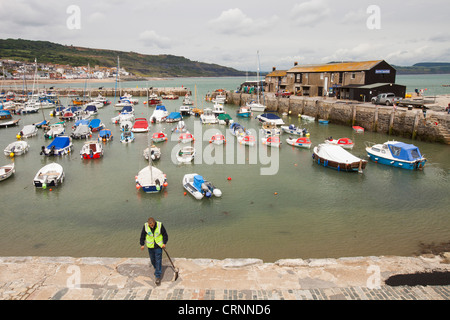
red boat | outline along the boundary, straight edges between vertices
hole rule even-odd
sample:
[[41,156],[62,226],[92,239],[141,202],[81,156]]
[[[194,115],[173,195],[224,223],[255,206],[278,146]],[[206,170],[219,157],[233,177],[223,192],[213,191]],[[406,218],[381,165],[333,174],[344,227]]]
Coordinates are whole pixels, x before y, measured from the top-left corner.
[[214,135],[213,135],[210,140],[209,143],[217,144],[218,145],[226,143],[225,135],[218,133]]
[[331,137],[324,141],[329,144],[339,145],[345,149],[352,149],[354,145],[354,143],[351,139],[347,138],[334,139]]
[[162,132],[157,132],[152,135],[152,139],[154,142],[158,142],[167,141],[168,139],[166,134],[161,131]]

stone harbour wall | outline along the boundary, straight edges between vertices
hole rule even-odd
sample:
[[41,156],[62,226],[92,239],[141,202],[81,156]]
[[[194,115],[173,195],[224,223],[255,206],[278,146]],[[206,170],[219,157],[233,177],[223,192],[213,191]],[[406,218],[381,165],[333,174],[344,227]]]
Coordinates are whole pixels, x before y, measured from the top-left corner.
[[[267,106],[266,111],[270,112],[287,113],[293,116],[297,116],[304,115],[313,116],[317,119],[325,119],[334,124],[349,126],[361,126],[367,131],[383,133],[396,136],[415,139],[423,141],[444,143],[450,145],[450,115],[444,112],[429,110],[424,113],[420,108],[414,108],[410,110],[406,107],[381,106],[354,101],[344,100],[338,100],[334,98],[310,97],[294,97],[286,98],[271,96],[265,96],[262,102]],[[252,100],[256,100],[256,96],[248,94],[231,92],[227,92],[227,102],[239,106],[244,105]]]

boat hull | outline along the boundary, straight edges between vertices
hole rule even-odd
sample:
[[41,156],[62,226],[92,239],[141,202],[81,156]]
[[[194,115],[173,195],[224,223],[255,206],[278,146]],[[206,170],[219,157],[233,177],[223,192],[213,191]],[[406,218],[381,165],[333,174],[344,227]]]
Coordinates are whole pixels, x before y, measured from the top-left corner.
[[369,151],[366,150],[368,154],[368,156],[373,162],[378,163],[385,165],[404,169],[411,170],[416,170],[421,169],[424,167],[427,160],[425,159],[418,160],[413,162],[400,161],[396,159],[394,159],[384,158],[378,155],[374,154]]

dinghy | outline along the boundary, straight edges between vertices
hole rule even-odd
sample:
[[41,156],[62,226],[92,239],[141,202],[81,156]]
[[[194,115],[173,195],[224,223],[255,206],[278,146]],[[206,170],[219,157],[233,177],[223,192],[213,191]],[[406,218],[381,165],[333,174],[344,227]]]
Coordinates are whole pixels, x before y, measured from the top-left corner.
[[188,163],[195,159],[196,152],[195,148],[191,146],[185,146],[178,151],[176,155],[177,161],[180,163]]
[[6,165],[0,167],[0,181],[1,181],[5,180],[11,176],[15,173],[15,164],[13,163]]
[[280,126],[281,129],[285,132],[289,134],[292,134],[300,136],[309,136],[308,130],[305,128],[300,128],[292,124],[288,126]]
[[221,145],[226,143],[226,140],[224,135],[220,133],[215,133],[217,134],[213,135],[209,141],[209,143],[215,144],[217,145]]
[[102,157],[103,155],[103,147],[101,143],[97,141],[88,141],[83,145],[80,151],[81,158],[84,159],[98,159]]
[[28,142],[20,140],[19,141],[15,141],[9,144],[4,150],[4,155],[12,157],[17,156],[25,154],[29,150],[29,146]]
[[294,138],[290,137],[286,139],[287,144],[291,145],[295,147],[308,148],[308,150],[311,146],[311,141],[308,137],[304,137]]
[[341,147],[337,145],[323,143],[313,148],[313,161],[320,165],[341,171],[352,172],[357,172],[361,173],[365,167],[368,161],[359,158],[353,155]]
[[41,168],[37,173],[34,178],[33,183],[36,188],[41,188],[45,189],[48,187],[55,187],[63,183],[64,177],[64,173],[63,168],[60,164],[54,163],[50,163]]
[[216,197],[221,197],[222,193],[220,189],[216,188],[211,182],[204,180],[203,176],[193,173],[184,175],[182,182],[184,188],[193,196],[199,201],[205,197],[209,198],[214,195]]
[[167,136],[164,132],[160,131],[160,132],[153,133],[152,137],[152,141],[155,142],[161,142],[166,141],[168,140]]
[[345,138],[333,139],[332,137],[328,137],[325,141],[325,143],[336,145],[338,145],[345,149],[351,149],[354,147],[354,143],[351,139],[347,138]]

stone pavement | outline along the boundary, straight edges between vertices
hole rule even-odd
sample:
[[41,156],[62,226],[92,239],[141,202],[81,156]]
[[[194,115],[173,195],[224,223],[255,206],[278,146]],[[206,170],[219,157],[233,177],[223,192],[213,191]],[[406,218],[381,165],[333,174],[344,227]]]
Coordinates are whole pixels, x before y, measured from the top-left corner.
[[[250,300],[450,300],[449,276],[450,272],[450,253],[441,255],[431,255],[416,257],[399,257],[395,256],[343,258],[337,259],[289,259],[266,263],[258,259],[188,259],[180,258],[172,259],[179,272],[177,281],[173,281],[175,273],[167,259],[163,259],[163,276],[161,286],[156,286],[154,282],[153,270],[147,258],[111,258],[33,257],[0,257],[0,300],[7,300],[204,300],[221,300],[225,301]],[[418,282],[407,285],[403,284],[400,275],[410,275],[418,273],[433,275],[440,274],[440,277],[430,277],[420,283],[420,277],[408,277],[409,281]],[[389,286],[389,282],[397,283]]]

